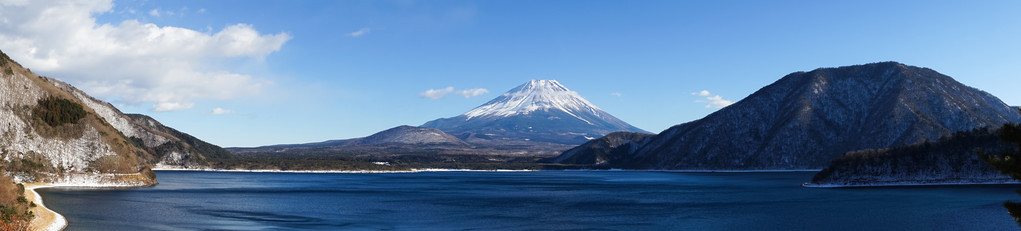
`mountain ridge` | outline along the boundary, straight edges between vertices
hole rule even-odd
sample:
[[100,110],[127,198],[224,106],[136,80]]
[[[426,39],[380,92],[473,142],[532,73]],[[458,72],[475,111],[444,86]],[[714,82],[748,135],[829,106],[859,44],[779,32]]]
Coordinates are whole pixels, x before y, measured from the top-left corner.
[[[28,182],[47,180],[59,181],[77,177],[110,183],[122,183],[132,185],[156,184],[154,176],[149,169],[171,154],[183,157],[204,154],[200,152],[187,152],[183,149],[168,149],[165,144],[180,144],[182,138],[167,133],[143,127],[108,103],[95,99],[74,87],[57,79],[39,76],[4,55],[0,59],[0,106],[0,147],[3,151],[5,169],[19,181]],[[125,177],[132,174],[137,177]]]
[[1021,121],[1021,115],[998,99],[983,91],[966,86],[931,69],[914,67],[895,62],[881,62],[861,65],[817,69],[807,72],[794,72],[731,105],[700,119],[674,126],[653,137],[623,161],[608,164],[618,168],[659,169],[816,169],[824,167],[835,157],[848,151],[906,145],[949,135],[956,131],[995,126],[1008,122]]

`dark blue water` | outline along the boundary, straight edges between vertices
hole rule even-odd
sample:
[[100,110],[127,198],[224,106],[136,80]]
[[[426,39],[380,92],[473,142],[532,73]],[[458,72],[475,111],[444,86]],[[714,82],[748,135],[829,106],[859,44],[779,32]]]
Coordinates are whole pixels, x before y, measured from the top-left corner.
[[67,217],[70,223],[68,230],[500,230],[1014,230],[1019,229],[1000,204],[1007,199],[1021,199],[1014,191],[1017,185],[898,187],[837,189],[804,188],[799,186],[814,174],[809,172],[781,173],[702,173],[599,171],[483,172],[436,172],[393,174],[323,174],[188,172],[158,171],[159,186],[127,190],[40,189],[46,205]]

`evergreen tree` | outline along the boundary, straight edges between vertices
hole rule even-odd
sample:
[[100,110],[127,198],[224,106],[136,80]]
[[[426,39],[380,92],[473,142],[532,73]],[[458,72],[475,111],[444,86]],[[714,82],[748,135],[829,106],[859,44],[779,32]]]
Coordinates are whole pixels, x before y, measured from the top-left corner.
[[[1021,124],[1006,124],[999,131],[999,137],[1004,141],[1016,144],[1018,149],[1008,152],[1002,152],[997,155],[992,155],[980,154],[987,162],[997,169],[1017,180],[1021,180]],[[1021,226],[1021,201],[1006,201],[1004,206],[1017,223]],[[1016,191],[1021,195],[1021,190]]]

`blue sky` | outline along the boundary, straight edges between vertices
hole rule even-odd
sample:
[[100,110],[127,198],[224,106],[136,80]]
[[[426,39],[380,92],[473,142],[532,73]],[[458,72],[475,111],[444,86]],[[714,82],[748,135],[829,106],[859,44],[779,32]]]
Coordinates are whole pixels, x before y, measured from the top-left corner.
[[[165,124],[221,146],[253,146],[361,137],[398,125],[419,125],[429,120],[459,115],[530,79],[556,79],[606,111],[642,129],[655,132],[702,117],[716,110],[705,97],[736,101],[792,72],[891,60],[934,69],[965,84],[992,93],[1011,105],[1021,105],[1021,91],[1017,90],[1021,68],[1021,1],[962,2],[958,1],[859,1],[841,2],[805,1],[250,1],[127,1],[89,0],[96,4],[59,8],[95,20],[93,24],[67,21],[67,30],[44,33],[22,28],[0,27],[0,37],[14,42],[0,42],[0,49],[39,73],[67,81],[118,106],[124,112],[149,114]],[[436,100],[421,96],[422,91],[451,87],[457,90],[484,88],[489,92],[468,98],[454,92]],[[151,39],[156,32],[174,41],[154,43],[167,49],[133,55],[132,41]],[[111,40],[81,38],[53,46],[46,38],[77,30],[105,35]],[[127,47],[116,54],[97,51],[62,54],[72,44],[100,50],[107,43]],[[35,6],[6,6],[7,10],[44,9],[62,6],[60,1],[46,1]],[[255,40],[222,40],[217,33]],[[230,41],[248,41],[237,47],[230,47]],[[55,22],[39,19],[35,26]],[[692,94],[708,90],[707,97]],[[39,46],[35,53],[24,46]],[[190,47],[214,51],[191,51]]]

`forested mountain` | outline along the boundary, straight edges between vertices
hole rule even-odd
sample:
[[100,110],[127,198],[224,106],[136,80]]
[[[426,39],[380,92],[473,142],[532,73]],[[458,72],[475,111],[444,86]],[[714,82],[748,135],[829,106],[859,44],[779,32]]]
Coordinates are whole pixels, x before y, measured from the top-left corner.
[[[674,126],[653,137],[634,144],[641,147],[634,150],[617,150],[629,152],[610,154],[621,158],[601,164],[609,167],[633,169],[722,169],[743,170],[766,169],[816,169],[828,166],[830,161],[848,151],[895,147],[938,139],[956,132],[986,127],[998,127],[1006,123],[1021,122],[1021,116],[1017,108],[1008,106],[990,94],[964,85],[947,76],[930,69],[910,66],[894,62],[884,62],[862,65],[818,69],[808,72],[794,72],[759,90],[740,101],[698,120]],[[562,163],[574,164],[572,160],[593,158],[560,158]]]

